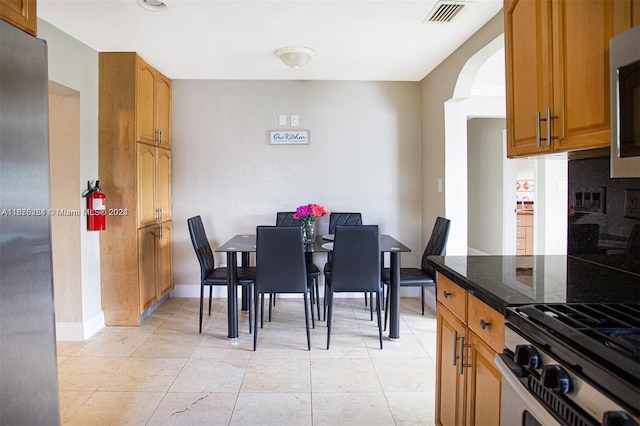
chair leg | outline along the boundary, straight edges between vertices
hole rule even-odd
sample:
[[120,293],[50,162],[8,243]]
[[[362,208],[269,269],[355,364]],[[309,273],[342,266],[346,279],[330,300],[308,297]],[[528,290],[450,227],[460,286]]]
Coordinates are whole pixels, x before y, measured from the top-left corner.
[[[309,306],[310,308],[310,315],[312,324],[312,328],[315,329],[315,321],[313,307],[313,306],[310,300]],[[311,288],[310,291],[313,295],[313,288]],[[306,297],[306,292],[305,295]],[[306,302],[305,305],[306,307]]]
[[[378,290],[376,300],[378,309],[377,310],[377,319],[378,323],[379,335],[380,348],[382,351],[383,347],[382,326],[381,322],[381,318],[382,298],[381,300],[382,295],[380,290]],[[371,301],[373,300],[372,298]]]
[[[308,301],[307,293],[306,292],[303,294],[304,300],[305,319],[306,331],[308,348],[309,352],[311,348],[310,342],[310,338],[309,317],[309,312],[308,305],[310,301]],[[312,319],[313,321],[313,310],[311,310]]]
[[[256,351],[258,331],[258,313],[259,307],[260,297],[256,288],[254,286],[254,339],[253,350]],[[261,302],[262,307],[261,311],[263,311],[263,307],[264,297],[262,297]]]
[[273,306],[275,306],[275,302],[276,296],[275,298],[275,293],[270,293],[269,296],[269,306],[268,317],[268,321],[271,322],[272,318],[272,295],[273,297]]
[[248,300],[248,304],[247,302],[248,307],[249,319],[249,334],[253,333],[252,332],[252,308],[251,304],[252,290],[253,286],[249,285],[247,287],[246,293]]
[[424,317],[425,309],[425,289],[423,285],[421,288],[421,298],[422,310],[422,314]]
[[213,286],[209,286],[209,307],[208,312],[209,316],[211,316],[211,312],[212,296],[212,292]]
[[367,294],[365,291],[364,296],[365,306],[369,305],[368,304],[368,301]]
[[200,301],[199,318],[199,333],[203,332],[202,331],[203,310],[203,306],[204,288],[204,284],[201,283]]
[[319,284],[319,279],[320,278],[316,277],[314,279],[315,295],[317,310],[318,318],[319,322],[321,320],[320,311],[320,303]]
[[[261,313],[261,323],[260,325],[262,329],[264,326],[264,293],[261,293],[260,295],[261,307],[260,311]],[[269,305],[271,302],[271,300],[269,300]],[[256,310],[256,317],[257,315],[257,308]]]
[[327,350],[329,350],[330,344],[331,329],[332,317],[332,302],[333,292],[329,289],[328,293],[325,286],[325,294],[326,292],[325,299],[326,307],[328,311],[326,318],[327,324]]

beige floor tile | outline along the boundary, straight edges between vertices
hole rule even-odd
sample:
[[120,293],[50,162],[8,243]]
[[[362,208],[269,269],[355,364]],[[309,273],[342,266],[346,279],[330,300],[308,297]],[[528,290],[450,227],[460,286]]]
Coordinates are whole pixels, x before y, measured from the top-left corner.
[[135,350],[143,344],[145,340],[151,336],[151,333],[134,333],[112,332],[112,328],[103,331],[90,340],[87,344],[80,348],[75,353],[76,356],[117,357],[128,357],[132,355]]
[[251,426],[260,425],[289,425],[300,426],[312,424],[311,407],[311,395],[307,393],[279,393],[275,394],[267,393],[240,393],[236,405],[230,424],[233,425],[247,425]]
[[435,414],[434,410],[435,404],[435,392],[432,390],[425,392],[386,392],[386,398],[391,410],[396,425],[405,425],[409,426],[418,425],[435,425]]
[[290,393],[311,392],[310,363],[308,359],[260,359],[252,358],[249,362],[240,391],[242,393],[270,392],[277,393]]
[[111,377],[120,366],[126,362],[127,358],[105,357],[69,357],[58,365],[59,389],[66,391],[77,391],[96,390]]
[[311,368],[312,392],[381,392],[382,390],[371,361],[372,360],[368,359],[315,359],[312,363]]
[[164,396],[163,392],[108,392],[96,391],[63,425],[76,425],[80,426],[103,425],[129,425],[133,426],[146,424]]
[[312,400],[313,402],[313,424],[319,426],[324,426],[335,425],[339,426],[350,425],[352,426],[393,425],[394,421],[385,397],[383,393],[330,393],[314,392]]
[[203,338],[199,335],[172,333],[155,333],[146,340],[132,355],[132,357],[183,358],[189,358]]
[[61,423],[65,423],[88,399],[95,391],[72,390],[68,391],[61,390],[59,395],[60,403],[60,411]]
[[372,360],[376,372],[383,389],[386,392],[409,391],[427,391],[435,387],[435,362],[425,357],[418,358],[404,358],[398,359],[384,358]]
[[187,361],[186,359],[176,358],[130,358],[100,387],[99,391],[137,391],[166,392],[173,383],[176,377],[180,372]]
[[226,360],[210,359],[189,359],[182,370],[175,379],[175,381],[168,391],[173,392],[238,392],[240,388],[247,364],[249,360],[243,359],[230,359]]
[[149,426],[190,425],[228,425],[230,421],[237,398],[237,393],[173,393],[169,392],[163,399],[153,415],[147,424]]
[[199,299],[170,299],[145,319],[141,327],[107,327],[85,342],[57,342],[62,424],[170,425],[175,424],[288,424],[393,425],[432,424],[435,403],[435,315],[429,311],[425,316],[420,315],[420,299],[406,298],[401,299],[400,339],[392,341],[384,331],[384,349],[380,352],[376,322],[369,321],[369,309],[362,298],[336,298],[331,349],[326,351],[327,323],[316,320],[316,328],[311,330],[312,351],[308,351],[301,299],[278,298],[273,311],[273,320],[259,330],[258,350],[253,352],[253,335],[248,333],[248,313],[239,312],[239,338],[228,340],[227,307],[225,299],[214,299],[211,316],[205,315],[202,334],[197,330]]

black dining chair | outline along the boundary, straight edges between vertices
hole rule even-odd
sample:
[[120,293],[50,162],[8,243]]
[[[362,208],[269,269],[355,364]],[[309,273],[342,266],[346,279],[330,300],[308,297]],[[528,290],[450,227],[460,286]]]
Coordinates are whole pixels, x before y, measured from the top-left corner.
[[[308,351],[310,347],[309,311],[307,294],[311,291],[308,284],[301,227],[257,226],[256,253],[256,281],[254,287],[254,309],[255,313],[254,334],[254,351],[256,351],[258,331],[258,315],[259,303],[261,307],[261,314],[264,310],[264,294],[281,293],[303,293],[304,307]],[[312,323],[315,328],[313,315],[311,315]]]
[[[316,304],[317,308],[318,320],[321,320],[320,312],[319,281],[320,271],[317,265],[313,264],[313,257],[311,252],[305,252],[307,275],[309,281],[312,285],[311,300],[312,305]],[[303,222],[293,217],[294,212],[277,212],[276,217],[276,226],[296,226],[301,227],[303,226]],[[271,306],[270,304],[269,315],[269,320],[271,317]],[[275,297],[274,299],[274,305],[275,303]]]
[[[228,269],[225,267],[215,267],[215,260],[204,227],[201,216],[197,215],[188,219],[187,222],[192,243],[200,265],[201,274],[200,291],[199,328],[199,333],[202,333],[204,286],[209,286],[209,305],[208,314],[211,315],[212,294],[213,286],[227,286]],[[255,267],[245,266],[237,268],[237,280],[238,284],[246,288],[245,294],[251,295],[251,288],[255,281],[256,273]],[[251,309],[249,304],[249,333],[251,333]]]
[[[337,226],[362,225],[362,217],[361,213],[349,212],[330,212],[328,232],[330,234],[335,234],[335,230]],[[325,278],[325,282],[330,277],[332,270],[332,252],[327,252],[327,261],[324,266],[323,271]],[[327,312],[326,297],[326,287],[325,285],[324,299],[325,301],[323,310],[325,321],[326,319]],[[367,303],[367,295],[365,292],[365,306]],[[371,310],[371,319],[373,319],[373,314]]]
[[375,293],[376,297],[378,326],[380,349],[383,349],[381,316],[382,300],[381,263],[378,225],[346,226],[337,225],[335,231],[332,271],[326,283],[328,312],[327,323],[328,330],[327,335],[327,348],[329,350],[332,324],[334,293],[343,292],[356,292]]
[[[435,255],[443,255],[445,251],[450,228],[450,220],[442,217],[437,217],[429,240],[423,253],[420,268],[400,268],[400,287],[421,287],[421,293],[422,315],[424,315],[425,309],[425,287],[432,287],[436,286],[436,272],[427,262],[428,256]],[[382,281],[387,287],[387,293],[385,315],[385,329],[387,324],[389,301],[389,287],[391,283],[391,273],[390,268],[384,268],[382,274]]]

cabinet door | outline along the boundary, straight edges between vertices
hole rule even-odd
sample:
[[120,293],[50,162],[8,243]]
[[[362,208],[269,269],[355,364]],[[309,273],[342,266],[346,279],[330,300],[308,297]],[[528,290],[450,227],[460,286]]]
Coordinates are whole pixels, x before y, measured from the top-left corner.
[[145,144],[137,143],[137,169],[138,213],[138,228],[149,225],[157,221],[157,213],[155,205],[156,154],[155,152],[156,148]]
[[160,132],[157,138],[159,144],[165,148],[170,149],[171,145],[171,81],[161,74],[157,72],[156,99],[156,129]]
[[169,221],[161,224],[162,229],[158,243],[157,263],[158,271],[158,299],[161,298],[173,289],[172,274],[172,223]]
[[553,112],[558,118],[553,120],[553,134],[559,138],[553,142],[555,151],[603,147],[609,147],[610,141],[609,40],[614,34],[614,27],[624,25],[625,18],[624,13],[614,13],[614,2],[605,0],[586,0],[576,1],[556,0],[553,8],[554,20],[554,100]]
[[156,209],[160,209],[158,213],[161,221],[171,220],[171,151],[161,148],[156,148],[156,180],[155,184],[156,196]]
[[139,57],[137,59],[138,68],[137,66],[136,105],[136,130],[137,141],[139,142],[156,145],[155,108],[156,71]]
[[546,109],[550,107],[552,89],[551,82],[552,65],[551,60],[552,45],[551,30],[551,0],[534,1],[528,0],[506,0],[505,5],[505,50],[506,84],[507,148],[508,157],[551,152],[553,147],[540,138],[546,138],[546,123],[537,121],[537,113],[546,118]]
[[465,384],[464,375],[460,375],[459,366],[460,360],[455,358],[459,355],[459,346],[460,338],[464,338],[466,333],[466,326],[442,304],[437,303],[437,351],[438,357],[436,361],[436,425],[456,426],[464,424],[464,400]]
[[14,26],[36,37],[37,18],[36,13],[36,0],[0,0],[0,19],[10,23]]
[[158,288],[157,285],[158,281],[157,254],[158,247],[157,246],[159,228],[156,224],[138,230],[138,253],[139,275],[140,307],[139,314],[143,313],[157,301]]
[[500,425],[501,381],[501,374],[494,363],[495,352],[474,333],[470,331],[468,335],[470,348],[465,350],[464,357],[464,362],[471,365],[465,368],[467,384],[466,391],[466,425]]

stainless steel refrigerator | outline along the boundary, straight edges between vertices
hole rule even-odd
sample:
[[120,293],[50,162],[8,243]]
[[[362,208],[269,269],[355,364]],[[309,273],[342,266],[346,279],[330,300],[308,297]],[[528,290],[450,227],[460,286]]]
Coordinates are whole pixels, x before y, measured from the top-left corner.
[[50,207],[48,121],[48,76],[46,43],[0,20],[0,425],[54,425],[60,422],[52,270],[50,219],[47,211]]

